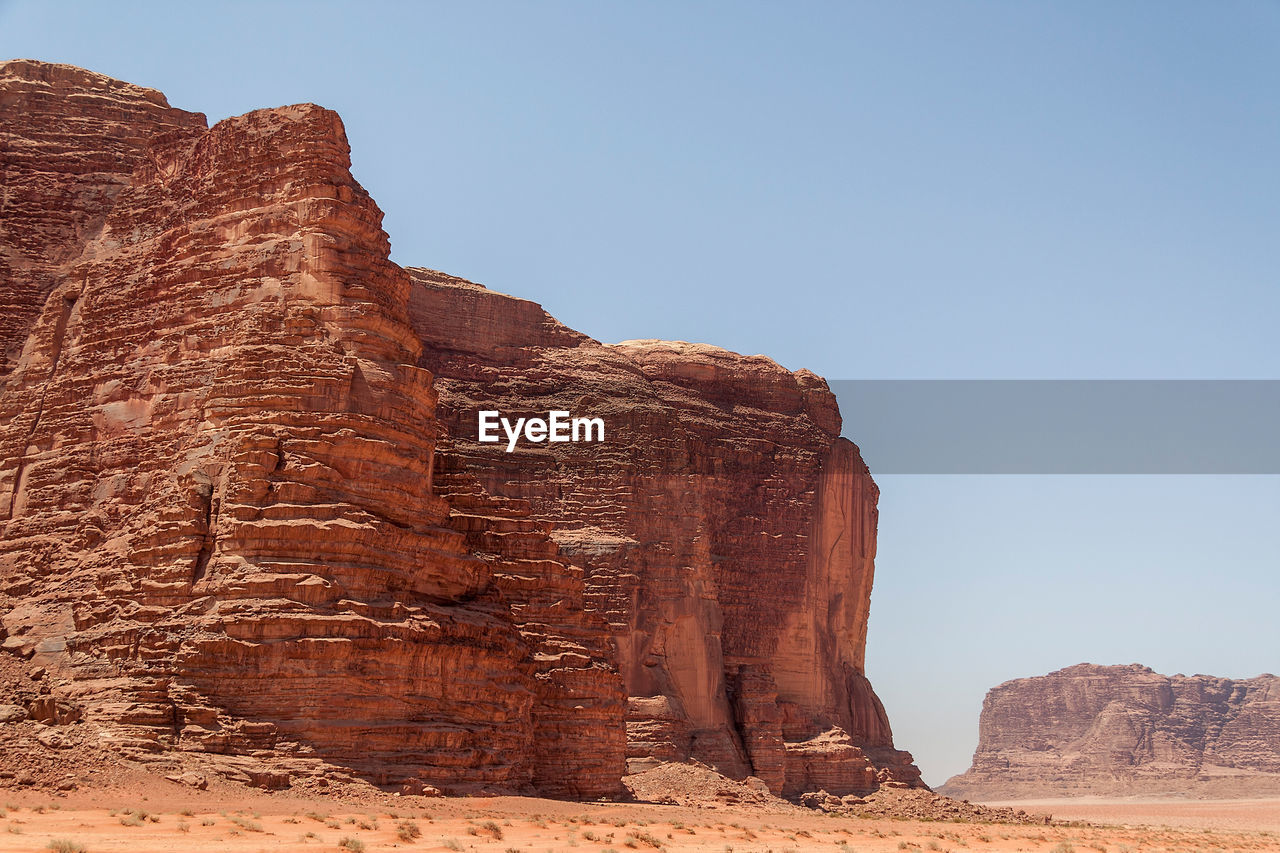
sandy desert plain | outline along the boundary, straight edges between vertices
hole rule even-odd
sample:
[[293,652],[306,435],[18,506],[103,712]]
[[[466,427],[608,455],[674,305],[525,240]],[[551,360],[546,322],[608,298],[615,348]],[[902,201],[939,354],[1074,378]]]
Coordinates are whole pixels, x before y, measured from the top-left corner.
[[524,797],[403,797],[368,791],[348,797],[310,797],[291,792],[266,793],[223,784],[200,792],[143,773],[111,788],[56,794],[7,790],[0,799],[0,851],[243,851],[284,850],[372,851],[381,850],[450,851],[645,851],[864,851],[868,853],[990,851],[1017,853],[1174,853],[1280,850],[1280,799],[1227,801],[1116,800],[1090,799],[1029,801],[1000,804],[1054,817],[1050,823],[1011,824],[976,820],[915,820],[898,817],[834,815],[777,801],[740,803],[682,798],[683,806],[639,802],[583,803]]

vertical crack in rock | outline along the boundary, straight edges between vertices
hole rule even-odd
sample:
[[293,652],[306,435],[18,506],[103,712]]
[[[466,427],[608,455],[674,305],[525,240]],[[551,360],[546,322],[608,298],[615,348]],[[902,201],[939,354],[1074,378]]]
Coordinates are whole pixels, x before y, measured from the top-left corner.
[[283,435],[277,436],[275,452],[275,462],[273,467],[270,472],[277,475],[284,470],[286,464],[285,449],[285,440]]
[[170,744],[172,748],[177,748],[180,743],[184,717],[182,710],[173,698],[169,696],[168,701],[170,715],[172,740]]
[[196,586],[206,575],[209,561],[213,554],[216,546],[216,534],[218,514],[222,497],[214,494],[213,484],[202,487],[199,493],[203,508],[203,521],[204,531],[200,547],[193,566],[191,584]]
[[23,445],[23,453],[18,459],[13,479],[14,485],[5,509],[4,520],[9,520],[19,513],[24,502],[27,470],[32,455],[31,450],[44,414],[49,388],[56,377],[64,346],[69,321],[78,299],[78,294],[67,294],[59,295],[55,293],[50,299],[55,316],[47,344],[45,357],[47,361],[44,380],[40,385],[34,404],[34,409]]

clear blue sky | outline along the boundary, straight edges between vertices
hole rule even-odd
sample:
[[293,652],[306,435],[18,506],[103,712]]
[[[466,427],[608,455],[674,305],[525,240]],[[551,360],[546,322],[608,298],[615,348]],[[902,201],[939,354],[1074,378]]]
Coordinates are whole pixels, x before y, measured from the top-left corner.
[[[384,209],[396,261],[443,269],[540,302],[567,323],[605,341],[651,336],[707,341],[839,378],[1280,378],[1280,2],[561,3],[168,4],[0,2],[0,55],[68,62],[165,91],[171,103],[218,119],[259,107],[311,100],[341,112],[353,147],[354,171]],[[1277,477],[885,477],[868,667],[899,735],[934,784],[968,764],[982,693],[996,682],[1080,662],[1142,662],[1161,670],[1244,676],[1280,669]]]

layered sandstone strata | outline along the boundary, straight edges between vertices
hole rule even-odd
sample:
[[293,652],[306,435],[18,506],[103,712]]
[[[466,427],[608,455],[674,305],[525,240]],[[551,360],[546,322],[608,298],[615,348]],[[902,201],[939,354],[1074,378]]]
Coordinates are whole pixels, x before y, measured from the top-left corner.
[[[908,755],[898,752],[862,666],[874,547],[876,489],[854,447],[840,437],[836,404],[820,378],[708,347],[649,341],[605,347],[563,327],[535,306],[447,277],[394,266],[378,208],[350,174],[348,145],[338,116],[313,104],[259,111],[207,127],[202,116],[170,108],[161,94],[69,67],[17,60],[0,65],[5,200],[0,279],[7,361],[0,385],[0,641],[32,668],[45,707],[65,707],[121,754],[169,766],[205,768],[265,785],[345,772],[383,785],[597,797],[619,794],[627,760],[703,758],[734,775],[758,774],[777,790],[863,790],[882,778],[917,779]],[[609,441],[511,453],[473,442],[471,403],[528,415],[568,395],[566,407],[606,417]]]
[[[63,689],[130,754],[189,752],[300,759],[244,773],[273,785],[314,757],[383,783],[545,789],[593,796],[617,791],[621,756],[609,757],[610,728],[585,715],[577,733],[600,743],[605,773],[567,780],[542,774],[530,757],[542,734],[535,712],[536,661],[485,561],[469,551],[465,534],[449,526],[449,508],[431,489],[436,420],[431,375],[415,365],[420,347],[407,321],[409,278],[390,261],[379,210],[350,174],[346,137],[335,113],[306,105],[250,113],[206,129],[201,118],[178,113],[154,134],[130,172],[109,173],[110,210],[91,207],[72,225],[28,217],[6,224],[35,246],[48,230],[57,249],[39,270],[42,294],[16,271],[4,283],[15,299],[32,300],[22,349],[0,396],[0,569],[9,606],[3,618],[12,642],[69,684]],[[45,108],[12,108],[5,170],[33,171],[26,206],[57,207],[86,178],[73,170],[42,173],[40,158],[21,159],[24,138],[41,139],[46,115],[64,113],[71,128],[102,128],[74,135],[66,145],[101,145],[121,119],[164,103],[158,94],[70,69],[10,62],[2,80]],[[576,668],[601,672],[587,704],[601,721],[622,715],[619,682],[611,661],[589,654]]]
[[162,94],[64,65],[15,60],[0,65],[0,163],[3,167],[3,212],[0,223],[0,376],[11,370],[26,341],[29,330],[59,276],[61,267],[79,255],[91,235],[100,230],[120,191],[130,184],[134,169],[148,157],[153,142],[169,134],[205,129],[205,116],[171,108]]
[[1209,676],[1163,676],[1142,665],[1106,666],[1080,664],[1043,676],[1013,680],[992,689],[985,699],[979,723],[979,744],[970,770],[949,780],[941,791],[951,796],[987,800],[1086,795],[1182,795],[1238,797],[1280,794],[1280,678],[1268,674],[1243,681]]
[[[733,777],[758,776],[776,791],[846,793],[874,788],[879,780],[919,781],[909,755],[894,750],[888,719],[864,675],[863,662],[875,551],[877,489],[854,445],[842,437],[837,403],[823,380],[807,371],[789,372],[763,356],[744,357],[708,345],[638,340],[607,346],[566,328],[538,306],[438,272],[412,267],[412,321],[424,345],[419,364],[433,372],[440,401],[437,412],[448,436],[439,442],[437,472],[443,496],[481,495],[505,505],[514,501],[548,527],[563,553],[584,567],[587,602],[606,618],[627,692],[627,753],[633,770],[664,760],[697,759]],[[519,443],[515,449],[477,441],[481,410],[499,410],[513,420],[558,410],[605,421],[606,443]]]

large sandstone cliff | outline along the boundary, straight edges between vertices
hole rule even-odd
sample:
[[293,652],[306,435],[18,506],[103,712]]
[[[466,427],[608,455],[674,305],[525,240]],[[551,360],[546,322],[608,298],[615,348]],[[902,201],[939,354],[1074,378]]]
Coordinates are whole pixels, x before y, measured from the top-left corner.
[[1167,677],[1141,665],[1107,666],[1080,664],[1043,676],[1013,680],[990,690],[982,707],[979,744],[970,770],[949,780],[941,790],[951,796],[988,800],[1081,795],[1185,795],[1221,797],[1273,796],[1280,792],[1280,678],[1268,674],[1241,681],[1202,675]]
[[[792,373],[761,356],[743,357],[706,345],[652,341],[604,345],[565,328],[535,305],[437,272],[413,268],[412,320],[425,346],[419,364],[432,370],[440,398],[438,414],[448,436],[438,447],[440,488],[455,506],[517,503],[530,518],[548,526],[559,550],[584,568],[587,601],[606,618],[627,692],[627,753],[632,770],[659,760],[698,759],[731,775],[753,774],[788,794],[823,788],[839,794],[872,787],[879,778],[918,779],[909,756],[894,750],[888,721],[862,670],[875,548],[877,489],[854,445],[841,437],[837,403],[823,380],[806,371]],[[608,428],[606,444],[523,444],[514,451],[476,441],[478,414],[484,408],[527,417],[555,409],[601,416]]]
[[[836,403],[820,378],[709,347],[644,341],[606,347],[564,327],[534,306],[446,276],[393,265],[377,206],[350,174],[347,142],[338,116],[313,104],[258,111],[207,127],[202,116],[170,108],[161,94],[68,67],[21,60],[0,64],[2,200],[0,274],[5,363],[0,388],[0,637],[35,677],[46,723],[76,718],[120,754],[161,767],[200,767],[264,785],[346,775],[393,787],[528,791],[579,798],[619,794],[627,762],[699,758],[734,776],[761,775],[776,791],[860,791],[886,779],[918,780],[909,755],[894,750],[887,719],[862,671],[874,552],[876,489],[854,446],[840,438]],[[556,403],[606,418],[607,442],[509,453],[474,442],[476,406],[532,415]]]

